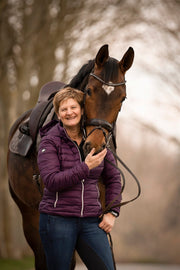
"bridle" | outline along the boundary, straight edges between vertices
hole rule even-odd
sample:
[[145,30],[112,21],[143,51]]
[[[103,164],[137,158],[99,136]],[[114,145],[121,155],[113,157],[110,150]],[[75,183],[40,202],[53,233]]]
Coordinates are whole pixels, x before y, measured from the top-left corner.
[[[96,119],[87,120],[89,121],[86,120],[86,126],[95,126],[87,135],[87,132],[85,136],[86,140],[95,130],[101,130],[103,134],[105,139],[105,143],[104,147],[106,147],[109,143],[110,139],[113,135],[113,125],[106,121],[107,120],[98,119],[94,118]],[[109,131],[108,132],[108,134],[107,134],[105,130]]]
[[[119,197],[122,193],[124,189],[125,185],[125,177],[121,169],[118,167],[113,163],[106,159],[107,163],[108,162],[117,169],[119,170],[122,177],[123,183],[121,191],[121,193],[117,196],[107,205],[103,211],[103,214],[107,213],[111,208],[112,207],[122,206],[127,204],[135,200],[139,197],[141,193],[141,189],[140,184],[137,178],[134,174],[128,167],[119,157],[109,146],[109,142],[111,138],[114,138],[113,129],[113,124],[112,124],[105,120],[95,118],[93,119],[87,120],[85,116],[85,112],[84,111],[83,120],[83,124],[84,136],[86,140],[94,131],[98,129],[102,131],[105,138],[106,145],[104,146],[107,148],[112,152],[115,157],[128,172],[136,182],[138,189],[137,195],[134,198],[127,201],[122,202],[115,205],[114,204]],[[92,76],[99,81],[105,85],[116,87],[117,86],[125,85],[126,81],[125,80],[122,82],[118,83],[106,82],[101,78],[93,73],[90,73],[89,76]],[[85,127],[88,126],[96,126],[90,131],[87,135]],[[85,102],[88,89],[85,89],[84,94],[84,99],[83,104],[85,109]],[[108,135],[107,135],[105,130],[109,131],[108,132]]]
[[[85,137],[87,140],[87,137],[91,135],[94,131],[98,129],[101,130],[105,138],[106,145],[104,146],[107,146],[110,140],[110,139],[113,135],[113,124],[112,124],[105,120],[95,118],[89,120],[85,119],[85,114],[84,117],[84,126],[94,126],[94,127],[87,135],[85,132]],[[88,75],[93,77],[105,85],[110,86],[116,87],[118,86],[125,85],[126,83],[125,79],[124,81],[119,83],[105,82],[103,79],[91,72],[91,73]],[[85,106],[85,102],[87,93],[87,89],[85,89],[84,96],[84,108]],[[108,132],[108,135],[107,135],[105,130],[109,131]]]

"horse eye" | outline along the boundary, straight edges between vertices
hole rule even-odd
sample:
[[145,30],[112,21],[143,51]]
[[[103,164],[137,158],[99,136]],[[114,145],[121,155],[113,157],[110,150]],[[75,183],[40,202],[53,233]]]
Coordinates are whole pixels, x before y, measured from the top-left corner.
[[86,92],[90,97],[92,93],[90,88],[89,87],[86,91]]

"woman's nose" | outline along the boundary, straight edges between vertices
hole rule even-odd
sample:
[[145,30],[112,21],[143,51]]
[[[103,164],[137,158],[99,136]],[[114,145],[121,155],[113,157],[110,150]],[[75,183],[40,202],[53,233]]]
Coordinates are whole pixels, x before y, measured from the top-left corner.
[[66,112],[69,116],[72,112],[72,111],[69,107]]

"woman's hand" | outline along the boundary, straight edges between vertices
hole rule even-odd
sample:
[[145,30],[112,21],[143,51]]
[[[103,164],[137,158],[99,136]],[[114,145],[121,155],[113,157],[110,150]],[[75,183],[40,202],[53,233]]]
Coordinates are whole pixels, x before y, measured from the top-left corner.
[[107,152],[107,149],[106,148],[99,153],[93,156],[93,155],[95,152],[95,148],[93,148],[89,154],[87,156],[85,160],[85,162],[87,165],[89,169],[90,170],[98,166],[103,160]]
[[110,233],[114,225],[116,217],[111,214],[112,213],[106,213],[108,214],[104,214],[103,218],[104,219],[100,222],[99,227],[105,231],[106,233]]

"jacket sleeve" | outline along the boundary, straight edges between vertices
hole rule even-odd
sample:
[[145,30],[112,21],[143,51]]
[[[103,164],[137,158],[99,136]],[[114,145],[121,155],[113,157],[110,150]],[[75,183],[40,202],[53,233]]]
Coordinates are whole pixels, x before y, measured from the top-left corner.
[[78,184],[82,179],[86,178],[89,174],[89,169],[87,165],[83,162],[76,163],[75,166],[64,171],[61,171],[59,158],[58,157],[58,151],[57,147],[52,138],[44,137],[43,137],[40,144],[38,154],[38,158],[37,160],[41,178],[42,178],[44,184],[48,190],[54,192],[66,189],[71,187],[74,185]]
[[[107,153],[106,158],[104,161],[104,169],[102,175],[103,181],[105,185],[106,189],[105,198],[106,202],[106,206],[113,200],[116,198],[117,198],[113,204],[114,205],[118,204],[120,203],[122,198],[121,193],[121,181],[120,174],[119,170],[109,163],[106,159],[115,164],[116,166],[116,162],[114,157],[112,153],[108,150]],[[113,207],[113,206],[110,208],[118,213],[119,213],[120,209],[120,207]]]

